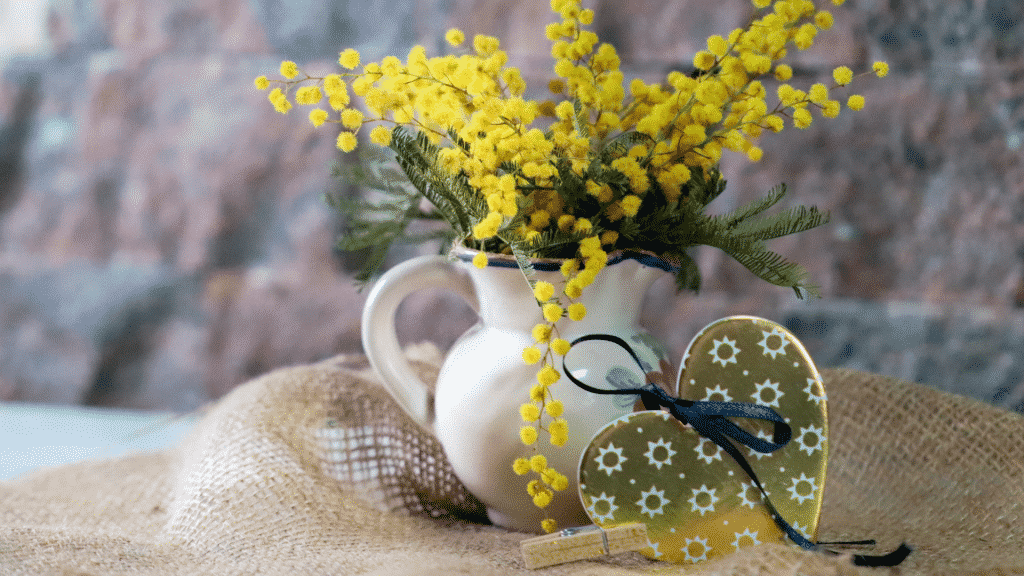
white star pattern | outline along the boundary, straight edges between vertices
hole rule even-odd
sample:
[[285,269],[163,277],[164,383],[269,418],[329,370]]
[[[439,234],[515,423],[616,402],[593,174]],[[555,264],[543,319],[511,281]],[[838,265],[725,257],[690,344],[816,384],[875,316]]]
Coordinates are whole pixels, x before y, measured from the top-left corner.
[[806,538],[810,538],[810,534],[808,528],[804,527],[798,522],[793,522],[791,525],[795,530]]
[[[623,447],[616,448],[611,442],[606,448],[599,448],[599,454],[594,460],[598,465],[598,470],[603,471],[609,476],[615,471],[622,471],[622,463],[628,460],[622,453]],[[605,462],[605,456],[609,454],[615,454],[617,460],[613,466],[608,466]]]
[[[788,343],[785,333],[777,327],[773,327],[771,332],[762,331],[764,338],[758,343],[762,348],[764,356],[770,355],[774,360],[778,354],[786,355],[785,349]],[[778,346],[771,345],[774,341],[773,336],[778,338]]]
[[663,556],[664,553],[660,552],[658,548],[660,543],[658,542],[652,542],[648,539],[648,545],[653,551],[653,557],[656,558]]
[[741,505],[749,507],[750,509],[754,509],[757,503],[758,502],[749,499],[747,495],[748,491],[752,489],[756,489],[756,486],[752,483],[743,482],[741,485],[741,489],[738,495],[741,500]]
[[[714,347],[708,354],[714,356],[713,363],[719,363],[724,368],[728,363],[737,364],[736,357],[741,350],[736,346],[736,341],[731,339],[724,335],[722,340],[713,340]],[[720,349],[723,347],[727,348],[723,352],[729,354],[724,357],[720,354]]]
[[[590,510],[593,520],[597,523],[606,522],[614,520],[614,513],[618,508],[618,506],[614,504],[615,496],[609,496],[604,492],[602,491],[601,495],[592,499]],[[599,501],[605,503],[609,506],[607,512],[603,514],[597,512],[598,505]]]
[[[822,427],[817,427],[812,425],[805,427],[801,427],[797,440],[799,444],[799,449],[810,455],[817,451],[822,450],[824,439],[824,431]],[[813,444],[805,439],[808,434],[812,435],[814,439]]]
[[[693,563],[707,559],[707,554],[711,549],[708,544],[708,539],[697,536],[693,538],[685,538],[685,544],[681,549],[685,556],[685,560]],[[691,547],[696,544],[699,544],[701,548],[699,553],[691,553]]]
[[[800,478],[792,478],[792,485],[787,489],[791,494],[790,498],[797,501],[798,504],[802,504],[806,500],[813,499],[816,489],[817,489],[815,479],[807,476],[801,471]],[[807,494],[801,494],[797,487],[804,483],[809,484],[810,488]]]
[[807,385],[803,391],[808,395],[808,399],[819,405],[827,399],[823,392],[821,396],[815,393],[815,386],[818,382],[818,380],[811,378],[807,378]]
[[[714,512],[714,504],[718,501],[718,497],[715,494],[718,489],[712,488],[708,488],[705,483],[700,488],[692,489],[692,496],[688,501],[692,506],[691,511],[696,512],[700,512],[701,516],[709,512]],[[698,497],[702,495],[708,496],[708,504],[704,505],[700,505],[698,502]]]
[[[671,502],[664,497],[665,490],[657,490],[653,484],[649,490],[642,492],[640,498],[636,503],[640,508],[641,514],[646,514],[651,518],[658,514],[664,514],[664,506]],[[659,506],[651,508],[647,504],[647,500],[653,497],[657,497],[659,501]]]
[[[733,545],[736,550],[743,546],[755,546],[761,543],[758,538],[759,531],[751,531],[750,528],[746,528],[743,532],[734,532],[735,537]],[[749,538],[749,543],[743,540]]]
[[722,388],[721,385],[716,385],[715,388],[706,388],[706,394],[703,400],[706,401],[711,401],[713,395],[721,395],[722,399],[718,401],[727,402],[731,402],[733,398],[729,395],[727,390]]
[[[721,455],[722,449],[712,441],[704,437],[700,437],[697,445],[695,449],[698,459],[704,460],[706,464],[711,464],[715,460],[723,460]],[[709,444],[714,446],[714,452],[711,454],[706,454],[704,450],[705,444]]]
[[[678,453],[671,448],[672,442],[665,442],[663,437],[659,437],[658,442],[652,442],[648,441],[648,451],[643,455],[648,458],[648,463],[660,470],[663,465],[667,465],[671,466],[672,462],[672,456]],[[664,459],[659,460],[654,458],[655,450],[660,447],[666,449],[666,455]]]
[[[773,441],[773,436],[766,431],[758,429],[755,434],[758,438],[769,441]],[[764,457],[771,455],[773,453],[765,453],[759,452],[748,447],[747,449],[750,455],[751,456],[756,458],[759,460]]]
[[[779,400],[784,394],[779,390],[779,383],[774,383],[769,380],[771,379],[766,379],[764,383],[759,384],[755,383],[756,391],[752,396],[755,403],[771,407],[780,407]],[[763,398],[763,394],[765,390],[770,390],[774,393],[773,397],[770,401]]]

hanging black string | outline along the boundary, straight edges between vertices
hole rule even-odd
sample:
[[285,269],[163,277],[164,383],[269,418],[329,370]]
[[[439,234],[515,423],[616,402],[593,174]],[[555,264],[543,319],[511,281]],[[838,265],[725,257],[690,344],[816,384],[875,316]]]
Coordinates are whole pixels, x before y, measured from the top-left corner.
[[[730,455],[752,481],[762,495],[764,503],[776,525],[792,541],[803,549],[839,554],[823,545],[873,545],[874,541],[820,543],[811,541],[796,530],[784,519],[771,502],[764,487],[744,456],[732,441],[737,442],[760,453],[771,453],[785,446],[792,437],[792,429],[779,414],[767,406],[749,403],[734,402],[696,401],[673,397],[657,385],[650,383],[640,388],[624,389],[605,389],[589,386],[572,375],[566,367],[563,356],[563,372],[567,378],[579,387],[592,393],[610,395],[639,395],[645,408],[649,410],[657,410],[663,407],[677,420],[692,427],[697,433],[713,442]],[[862,566],[895,566],[902,562],[912,550],[905,543],[889,554],[879,556],[853,555],[854,564]],[[772,441],[752,435],[728,419],[737,417],[748,418],[772,422],[774,426]],[[633,349],[622,338],[604,334],[590,334],[578,338],[571,343],[572,348],[581,342],[598,340],[611,342],[623,348],[643,371],[643,364]]]

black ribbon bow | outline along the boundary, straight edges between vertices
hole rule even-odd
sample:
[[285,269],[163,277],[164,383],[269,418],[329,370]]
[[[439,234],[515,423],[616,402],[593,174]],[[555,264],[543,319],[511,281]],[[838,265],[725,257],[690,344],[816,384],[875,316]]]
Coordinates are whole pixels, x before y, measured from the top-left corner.
[[[737,442],[760,453],[771,453],[783,447],[791,440],[792,430],[783,417],[769,407],[751,403],[689,400],[673,397],[656,384],[650,383],[640,388],[610,390],[592,387],[573,376],[566,367],[563,355],[563,374],[577,386],[591,393],[609,395],[639,395],[646,410],[665,408],[677,420],[692,427],[697,433],[713,442],[732,457],[762,494],[764,503],[776,525],[792,541],[803,549],[839,554],[833,550],[826,549],[824,545],[841,546],[874,545],[874,540],[850,542],[812,542],[791,526],[774,507],[755,472],[733,441]],[[852,555],[853,564],[863,566],[895,566],[902,562],[913,550],[905,544],[901,544],[895,551],[880,556]],[[737,417],[756,419],[774,423],[773,437],[771,441],[755,436],[728,419]],[[597,340],[612,342],[625,349],[643,371],[643,364],[633,349],[623,339],[613,335],[592,334],[579,337],[571,343],[572,347],[581,342]]]

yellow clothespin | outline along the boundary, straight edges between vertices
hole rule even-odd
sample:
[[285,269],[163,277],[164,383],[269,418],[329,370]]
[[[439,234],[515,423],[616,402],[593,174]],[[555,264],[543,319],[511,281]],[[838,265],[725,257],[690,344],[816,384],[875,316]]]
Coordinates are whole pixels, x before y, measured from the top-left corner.
[[565,529],[555,533],[528,539],[521,542],[521,549],[526,567],[532,569],[568,562],[642,549],[649,545],[646,525],[642,523],[631,523],[606,529],[593,525]]

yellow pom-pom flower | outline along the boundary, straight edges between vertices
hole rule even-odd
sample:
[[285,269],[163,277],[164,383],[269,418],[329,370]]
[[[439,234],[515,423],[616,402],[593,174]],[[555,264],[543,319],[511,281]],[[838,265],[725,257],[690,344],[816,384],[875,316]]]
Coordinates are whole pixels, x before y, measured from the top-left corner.
[[552,329],[551,325],[543,324],[536,324],[532,330],[532,336],[536,342],[541,343],[547,342],[549,340]]
[[315,86],[305,86],[300,88],[296,91],[295,98],[296,102],[301,105],[312,105],[318,103],[322,98],[321,90]]
[[856,111],[860,110],[864,107],[865,103],[865,98],[861,95],[851,95],[847,101],[847,106],[852,110]]
[[530,458],[529,464],[531,468],[534,472],[541,473],[547,468],[547,460],[545,456],[541,454],[537,454]]
[[502,215],[496,212],[491,212],[481,221],[473,227],[473,234],[477,239],[482,240],[492,237],[496,235],[503,221]]
[[280,66],[280,74],[288,79],[292,79],[296,77],[298,73],[298,71],[296,63],[292,61],[283,61]]
[[526,474],[530,472],[531,468],[530,461],[525,458],[517,458],[513,463],[513,470],[516,474],[521,476]]
[[829,30],[833,26],[834,22],[833,16],[830,12],[822,10],[816,13],[814,19],[816,24],[820,29],[825,30]]
[[482,252],[479,252],[473,257],[472,262],[476,268],[481,269],[486,268],[488,264],[488,260],[486,254]]
[[371,141],[381,146],[390,146],[392,135],[392,130],[385,126],[379,125],[371,129],[370,137]]
[[564,419],[560,418],[550,424],[548,430],[550,434],[550,444],[557,446],[563,446],[568,440],[568,428],[567,423]]
[[543,402],[546,398],[548,394],[546,387],[538,383],[532,386],[530,390],[530,399],[535,402]]
[[560,272],[562,276],[568,278],[577,272],[579,268],[579,262],[575,259],[567,259],[560,267]]
[[556,354],[564,356],[570,349],[570,344],[568,341],[561,338],[556,338],[551,342],[550,346],[552,351]]
[[725,39],[719,35],[712,35],[707,40],[707,46],[709,51],[717,57],[724,57],[728,50],[728,45]]
[[804,129],[810,126],[813,120],[810,111],[805,108],[794,110],[793,115],[793,123],[796,128]]
[[780,81],[784,82],[789,80],[792,78],[793,72],[791,66],[784,64],[780,64],[775,67],[774,74],[775,78]]
[[571,320],[575,321],[579,321],[584,319],[587,313],[586,306],[582,303],[577,302],[569,305],[568,308],[568,315]]
[[542,310],[545,320],[552,323],[556,322],[562,317],[563,309],[557,304],[553,303],[549,303],[544,305]]
[[322,125],[327,120],[328,116],[327,111],[320,109],[313,109],[309,114],[309,120],[314,127],[318,127]]
[[852,70],[846,66],[839,66],[833,70],[833,77],[836,83],[841,86],[847,85],[852,81],[853,75]]
[[886,76],[888,74],[889,68],[888,64],[883,61],[876,61],[873,65],[873,70],[877,77],[881,78]]
[[341,112],[341,122],[344,127],[353,130],[357,129],[361,126],[363,119],[363,115],[361,111],[350,108]]
[[546,302],[553,297],[555,290],[554,286],[550,283],[545,281],[537,281],[534,287],[534,294],[538,302]]
[[340,53],[338,62],[340,66],[350,70],[359,66],[360,62],[360,56],[359,52],[352,48],[348,48]]
[[635,195],[628,195],[621,200],[623,213],[628,217],[636,216],[639,210],[641,203],[641,199]]
[[545,411],[550,417],[557,418],[563,414],[564,410],[564,405],[561,401],[557,400],[553,400],[545,404]]
[[532,445],[536,442],[538,437],[536,428],[532,426],[524,426],[520,428],[520,436],[521,442],[525,445]]
[[583,287],[584,287],[577,277],[567,282],[563,291],[569,298],[573,299],[578,298],[582,295]]
[[544,519],[541,523],[542,529],[547,533],[551,533],[555,532],[558,528],[557,522],[553,519]]
[[539,508],[543,508],[547,506],[551,503],[553,497],[551,492],[547,491],[543,491],[533,496],[533,504]]
[[829,93],[827,87],[821,83],[815,83],[808,92],[808,97],[812,102],[820,104],[824,102],[828,99]]
[[550,386],[559,380],[561,374],[549,364],[544,366],[538,374],[537,377],[538,382],[543,386]]
[[266,76],[259,76],[253,81],[257,89],[264,90],[269,87],[270,83]]
[[553,480],[550,484],[553,489],[557,491],[562,491],[568,488],[569,484],[568,478],[562,474],[558,474]]
[[528,422],[536,422],[540,417],[540,409],[534,404],[530,403],[526,403],[520,406],[520,414],[523,421]]
[[268,99],[273,105],[276,111],[285,115],[290,110],[292,106],[285,95],[280,88],[276,88],[268,94]]
[[456,28],[451,28],[446,32],[445,37],[446,41],[453,46],[458,46],[462,44],[465,40],[465,34],[460,30]]
[[530,365],[535,364],[540,361],[542,356],[541,351],[537,348],[532,346],[524,348],[522,355],[525,363]]
[[695,56],[693,62],[694,67],[702,71],[711,69],[715,64],[716,60],[715,55],[710,52],[704,51],[700,51]]
[[545,490],[540,481],[535,479],[528,482],[527,487],[527,492],[531,497]]
[[339,134],[336,141],[336,147],[344,152],[350,152],[355,149],[357,142],[355,134],[347,131]]
[[347,91],[347,87],[342,80],[340,75],[336,74],[329,74],[323,79],[324,90],[328,96],[330,96]]

